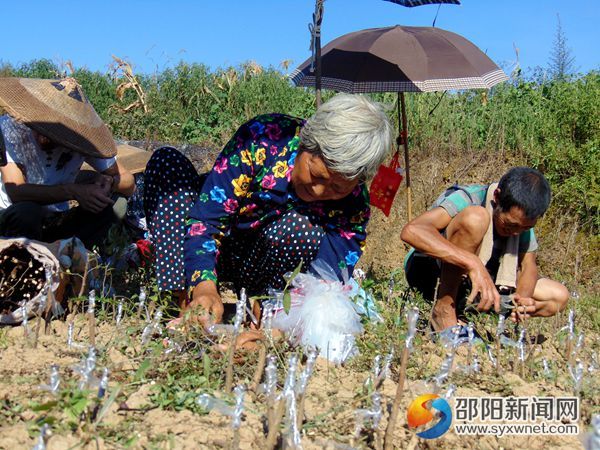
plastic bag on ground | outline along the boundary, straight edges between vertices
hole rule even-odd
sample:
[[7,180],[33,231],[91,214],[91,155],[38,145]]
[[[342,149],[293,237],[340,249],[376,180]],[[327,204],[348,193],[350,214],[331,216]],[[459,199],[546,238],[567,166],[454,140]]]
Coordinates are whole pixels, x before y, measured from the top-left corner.
[[306,349],[317,349],[320,355],[336,364],[340,364],[357,353],[355,342],[355,336],[362,333],[363,329],[356,305],[352,302],[351,297],[353,290],[351,286],[338,281],[331,269],[326,270],[322,265],[316,270],[323,278],[310,274],[298,274],[292,282],[291,299],[291,305],[288,315],[283,309],[283,293],[276,293],[272,326],[283,331],[294,345],[300,345]]

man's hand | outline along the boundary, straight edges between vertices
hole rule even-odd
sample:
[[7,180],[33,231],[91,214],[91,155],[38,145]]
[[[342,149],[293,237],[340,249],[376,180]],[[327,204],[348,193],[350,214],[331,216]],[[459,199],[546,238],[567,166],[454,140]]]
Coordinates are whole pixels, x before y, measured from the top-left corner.
[[522,296],[518,294],[514,294],[514,300],[517,306],[511,313],[511,321],[517,322],[535,315],[537,311],[537,302],[533,298],[527,297]]
[[113,190],[114,179],[112,176],[103,174],[99,174],[98,178],[96,179],[94,183],[98,186],[104,191],[107,196],[110,196]]
[[467,299],[467,304],[471,304],[479,293],[480,297],[480,300],[477,306],[478,311],[489,311],[493,306],[496,312],[500,312],[500,296],[490,275],[485,267],[477,257],[475,257],[473,266],[469,269],[467,273],[471,281],[472,287],[471,293]]
[[79,204],[82,208],[93,213],[98,213],[108,206],[114,203],[112,199],[107,194],[106,186],[100,183],[96,183],[92,184],[79,184],[73,185],[73,197]]
[[194,289],[192,295],[192,300],[186,309],[186,314],[189,310],[194,317],[194,320],[198,320],[205,329],[215,323],[221,323],[224,309],[222,300],[218,293],[215,282],[209,281],[205,281],[198,284]]
[[102,172],[103,175],[111,176],[111,191],[120,193],[126,197],[132,196],[135,190],[135,181],[134,176],[117,161],[113,166]]

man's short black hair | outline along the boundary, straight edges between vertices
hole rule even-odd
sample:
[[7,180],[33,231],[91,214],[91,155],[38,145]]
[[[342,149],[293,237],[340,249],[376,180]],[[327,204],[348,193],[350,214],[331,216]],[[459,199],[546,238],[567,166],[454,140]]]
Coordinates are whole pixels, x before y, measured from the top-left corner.
[[499,182],[498,187],[500,191],[498,199],[499,205],[504,213],[514,206],[521,208],[528,219],[537,219],[545,213],[551,201],[551,189],[548,182],[541,172],[532,168],[524,167],[516,167],[511,169],[503,175]]

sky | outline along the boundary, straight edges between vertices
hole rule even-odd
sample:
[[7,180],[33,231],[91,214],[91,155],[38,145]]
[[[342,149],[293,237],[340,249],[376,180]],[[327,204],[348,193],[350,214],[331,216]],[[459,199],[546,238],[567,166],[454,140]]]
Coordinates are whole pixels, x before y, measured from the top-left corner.
[[[2,45],[0,49],[0,62],[16,65],[40,58],[47,58],[59,64],[69,61],[76,67],[104,72],[108,70],[114,55],[129,61],[136,72],[153,73],[175,65],[179,61],[202,63],[214,68],[238,65],[251,59],[261,65],[279,67],[284,60],[291,60],[290,71],[310,56],[308,24],[312,19],[314,0],[168,0],[85,0],[37,0],[19,1],[3,0],[2,5]],[[555,38],[559,18],[578,73],[600,69],[600,0],[462,0],[461,5],[441,5],[436,26],[459,34],[470,40],[508,72],[513,68],[518,56],[520,65],[524,70],[538,66],[547,67]],[[407,8],[381,0],[326,0],[322,28],[322,46],[340,35],[361,29],[394,25],[431,26],[438,7],[434,5]]]

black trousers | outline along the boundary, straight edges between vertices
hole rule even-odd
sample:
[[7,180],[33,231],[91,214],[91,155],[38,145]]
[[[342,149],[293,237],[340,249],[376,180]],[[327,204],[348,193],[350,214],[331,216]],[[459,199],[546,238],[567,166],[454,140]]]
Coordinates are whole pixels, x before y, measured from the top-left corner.
[[79,238],[88,249],[102,244],[111,225],[120,220],[115,210],[124,209],[126,201],[120,196],[113,206],[109,206],[99,213],[92,213],[80,207],[76,207],[64,212],[49,212],[41,205],[34,202],[20,202],[10,206],[0,214],[0,235],[7,237],[23,237],[44,242],[52,242],[59,239],[69,238],[74,236]]

